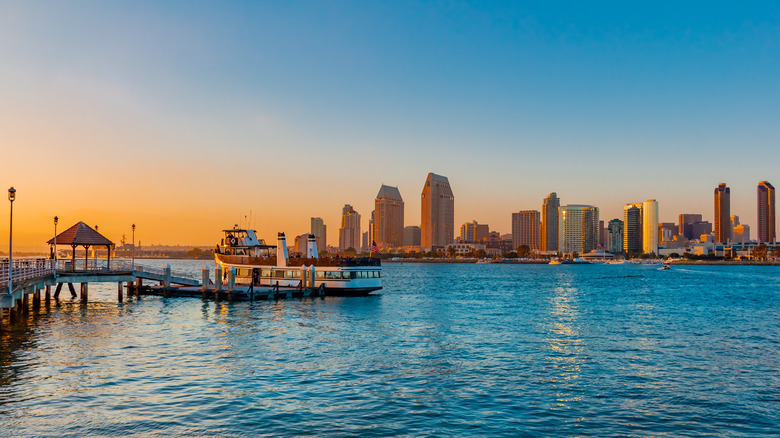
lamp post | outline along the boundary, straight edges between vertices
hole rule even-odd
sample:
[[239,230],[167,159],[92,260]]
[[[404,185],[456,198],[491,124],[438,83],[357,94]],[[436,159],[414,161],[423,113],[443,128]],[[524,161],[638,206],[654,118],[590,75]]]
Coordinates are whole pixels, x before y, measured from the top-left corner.
[[12,236],[13,214],[13,203],[15,199],[15,195],[16,191],[12,186],[8,191],[8,196],[10,203],[10,216],[9,239],[9,262],[8,276],[9,274],[8,283],[8,294],[12,296],[12,273],[13,269],[12,256]]
[[57,230],[58,218],[56,215],[54,218],[54,258],[53,256],[54,262],[54,269],[53,269],[55,279],[57,276]]
[[132,224],[132,239],[133,243],[132,252],[132,269],[134,272],[134,261],[135,245],[134,234],[136,226],[135,224]]

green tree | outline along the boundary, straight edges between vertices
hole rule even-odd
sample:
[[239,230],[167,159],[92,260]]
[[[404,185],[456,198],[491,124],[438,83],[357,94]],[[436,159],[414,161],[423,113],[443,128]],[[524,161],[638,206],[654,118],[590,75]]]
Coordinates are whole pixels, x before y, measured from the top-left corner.
[[755,259],[764,261],[767,257],[767,252],[768,250],[766,244],[762,244],[755,247],[752,252],[752,257]]
[[530,256],[530,248],[528,245],[522,244],[517,249],[517,253],[518,257],[522,258],[526,258]]
[[474,256],[478,258],[485,258],[487,255],[485,250],[480,249],[476,251],[475,250]]
[[447,250],[448,257],[450,258],[454,258],[456,253],[455,247],[453,246],[449,246]]

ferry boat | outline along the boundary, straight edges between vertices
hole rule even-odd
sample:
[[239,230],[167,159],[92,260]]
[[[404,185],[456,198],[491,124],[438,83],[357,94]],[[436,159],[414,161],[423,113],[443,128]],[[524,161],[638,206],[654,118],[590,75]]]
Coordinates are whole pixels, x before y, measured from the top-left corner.
[[355,258],[321,258],[317,256],[316,238],[309,234],[307,241],[307,253],[313,257],[289,257],[284,233],[278,233],[278,245],[268,245],[263,239],[259,239],[255,230],[236,227],[223,230],[224,235],[214,252],[215,260],[222,272],[223,280],[227,281],[231,273],[236,287],[271,287],[316,289],[326,295],[351,296],[367,295],[382,288],[381,281],[382,268],[380,259],[371,257]]

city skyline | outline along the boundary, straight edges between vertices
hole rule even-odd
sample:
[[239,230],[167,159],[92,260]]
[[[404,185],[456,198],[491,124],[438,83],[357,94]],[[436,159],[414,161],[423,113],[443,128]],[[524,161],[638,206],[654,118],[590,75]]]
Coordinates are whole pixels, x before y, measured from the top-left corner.
[[[769,2],[738,4],[601,4],[535,5],[506,2],[453,4],[303,3],[164,4],[142,1],[130,3],[53,3],[7,2],[0,5],[0,78],[4,85],[0,105],[1,185],[18,189],[14,212],[14,247],[20,251],[42,250],[53,233],[52,217],[59,216],[64,225],[85,221],[118,242],[135,222],[137,238],[148,244],[211,245],[219,239],[221,230],[238,223],[255,227],[271,242],[280,230],[292,236],[307,232],[311,216],[330,224],[332,245],[340,222],[340,206],[349,203],[362,213],[365,230],[378,186],[388,182],[415,201],[423,174],[447,175],[457,196],[454,224],[475,220],[503,233],[511,230],[511,212],[540,209],[540,199],[555,190],[563,204],[580,203],[597,206],[603,219],[622,218],[622,205],[640,199],[658,199],[661,222],[674,222],[678,213],[700,213],[713,224],[711,189],[724,180],[731,189],[731,212],[757,232],[755,181],[777,181],[780,95],[776,4]],[[420,210],[406,207],[405,225],[421,225]],[[0,220],[0,248],[8,249],[8,219]],[[723,160],[739,153],[739,161]]]

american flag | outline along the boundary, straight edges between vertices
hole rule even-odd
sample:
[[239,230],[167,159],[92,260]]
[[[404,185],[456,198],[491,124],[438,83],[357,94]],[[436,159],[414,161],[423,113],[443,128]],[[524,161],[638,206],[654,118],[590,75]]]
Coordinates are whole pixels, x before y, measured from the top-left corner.
[[375,241],[372,241],[371,252],[372,253],[379,253],[379,249]]

